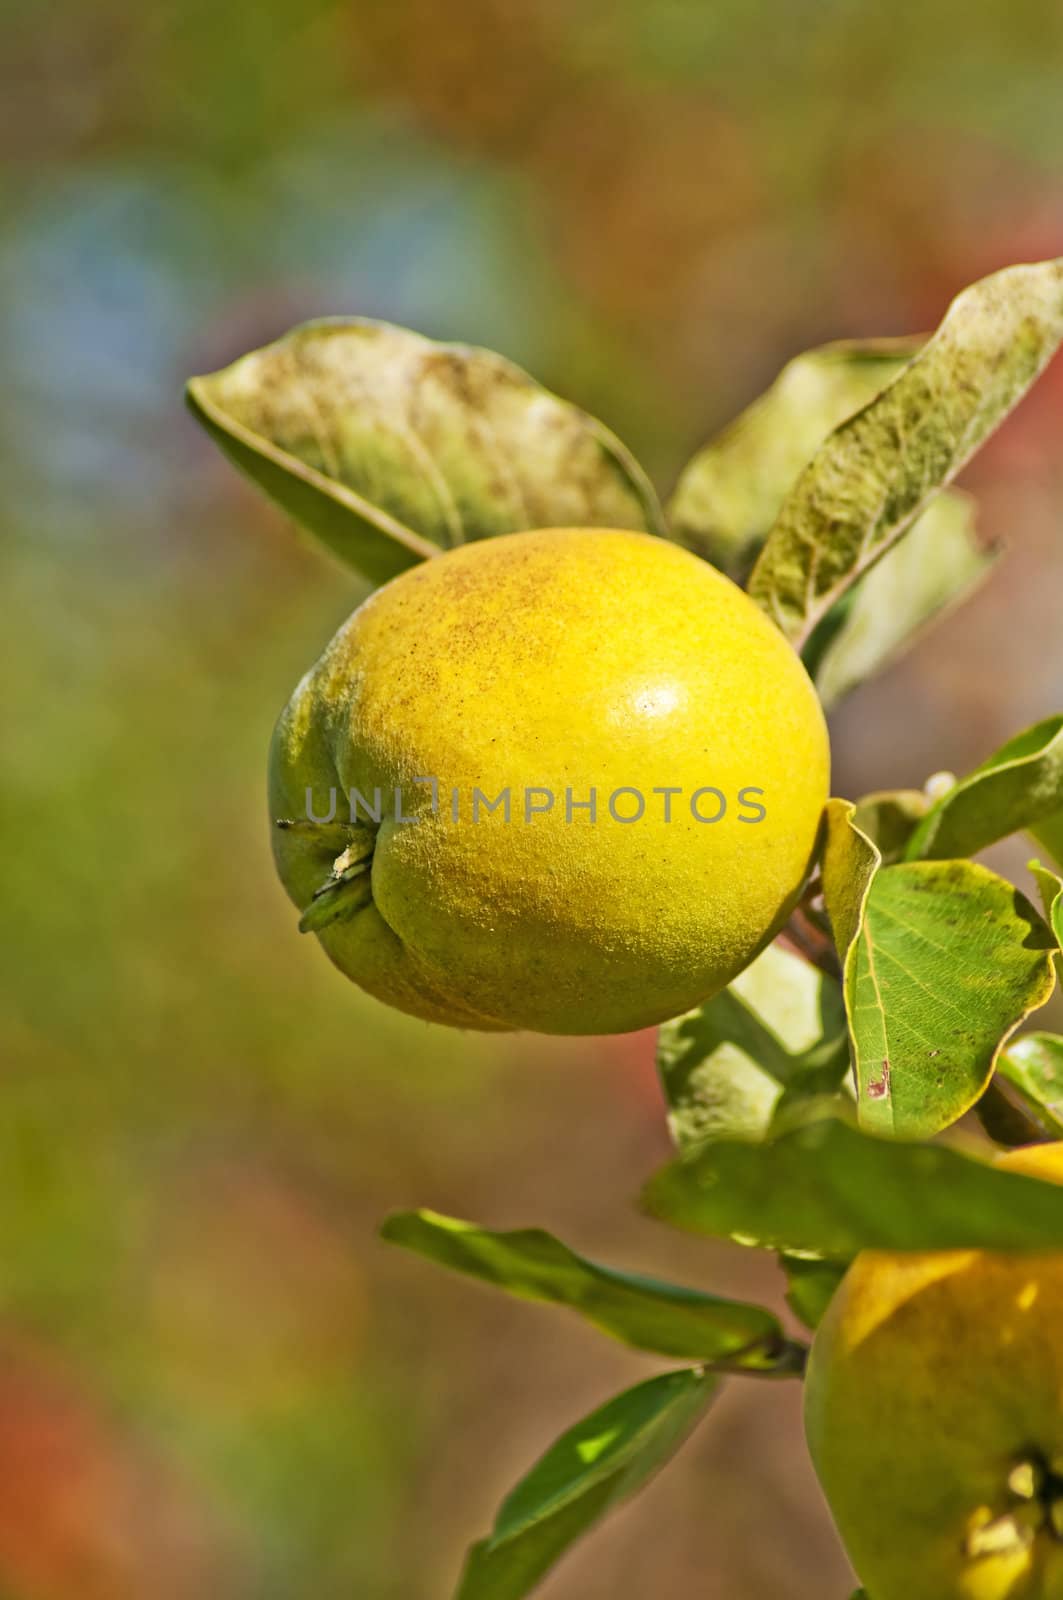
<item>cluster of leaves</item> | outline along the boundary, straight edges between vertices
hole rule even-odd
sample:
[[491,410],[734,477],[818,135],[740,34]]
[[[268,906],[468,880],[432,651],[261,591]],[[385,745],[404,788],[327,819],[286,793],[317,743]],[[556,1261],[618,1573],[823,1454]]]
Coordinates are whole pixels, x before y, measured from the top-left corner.
[[[501,357],[366,321],[316,322],[188,388],[191,407],[233,461],[349,564],[375,583],[462,541],[547,525],[628,527],[677,539],[746,585],[803,656],[826,704],[883,664],[984,575],[995,557],[977,538],[971,501],[947,486],[1027,390],[1063,340],[1063,260],[1007,269],[963,292],[931,338],[838,344],[798,357],[760,400],[688,465],[665,511],[635,459],[598,421],[545,391]],[[1063,954],[1063,714],[1024,731],[965,778],[829,804],[816,871],[790,929],[723,993],[661,1029],[659,1067],[678,1156],[646,1186],[643,1205],[663,1222],[777,1252],[794,1314],[813,1329],[848,1263],[860,1249],[1063,1248],[1063,1189],[1001,1170],[940,1136],[973,1108],[998,1144],[1063,1137],[1063,1038],[1015,1031],[1051,994]],[[542,1231],[497,1233],[425,1211],[391,1217],[384,1238],[512,1294],[568,1307],[629,1346],[686,1364],[615,1397],[560,1438],[503,1503],[492,1533],[470,1550],[457,1600],[521,1600],[576,1538],[676,1452],[731,1372],[774,1378],[801,1373],[806,1350],[769,1310],[596,1265]],[[996,841],[1025,831],[1055,867],[1030,863],[1039,906],[972,857]]]

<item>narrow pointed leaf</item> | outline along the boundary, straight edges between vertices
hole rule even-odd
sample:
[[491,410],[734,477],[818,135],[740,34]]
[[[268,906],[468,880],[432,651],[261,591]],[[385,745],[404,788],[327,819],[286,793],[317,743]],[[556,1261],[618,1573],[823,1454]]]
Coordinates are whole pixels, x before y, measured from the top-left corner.
[[864,1248],[916,1250],[967,1248],[1014,1250],[1063,1249],[1063,1187],[1005,1171],[941,1144],[901,1142],[864,1133],[839,1118],[826,1116],[765,1142],[726,1140],[702,1145],[692,1156],[675,1160],[652,1179],[644,1192],[644,1205],[651,1214],[680,1228],[786,1251],[812,1251],[830,1260],[844,1262]]
[[790,489],[824,439],[847,418],[863,407],[901,372],[923,341],[918,338],[840,341],[798,355],[785,366],[772,386],[691,459],[682,473],[668,507],[669,521],[675,537],[740,583],[744,580]]
[[1023,1101],[1052,1138],[1063,1138],[1063,1038],[1047,1033],[1030,1033],[1014,1041],[1002,1052],[997,1073],[1017,1092]]
[[1063,259],[1009,268],[970,287],[955,300],[935,335],[876,399],[832,433],[789,493],[752,574],[749,591],[799,649],[829,610],[902,536],[941,488],[950,482],[1029,389],[1063,340]]
[[779,944],[770,945],[732,985],[700,1007],[663,1025],[659,1036],[658,1065],[669,1109],[669,1127],[679,1148],[688,1149],[702,1139],[727,1134],[756,1136],[766,1132],[784,1092],[799,1092],[803,1084],[817,1094],[836,1085],[848,1067],[848,1048],[840,984]]
[[758,1370],[769,1370],[783,1333],[777,1319],[764,1308],[716,1297],[697,1290],[607,1268],[579,1256],[542,1229],[496,1233],[427,1210],[395,1214],[382,1225],[382,1238],[519,1297],[571,1308],[608,1335],[636,1348],[675,1358],[734,1362]]
[[696,1370],[686,1370],[651,1379],[616,1397],[565,1433],[505,1499],[490,1536],[472,1547],[454,1600],[521,1600],[531,1593],[566,1550],[614,1507],[635,1494],[677,1451],[707,1410],[719,1380]]
[[998,840],[1052,818],[1063,806],[1063,715],[1056,715],[1032,726],[1013,738],[977,769],[950,789],[930,810],[910,839],[907,849],[908,859],[942,859],[973,855]]
[[553,395],[500,355],[462,345],[440,344],[405,329],[364,319],[311,322],[216,373],[191,379],[187,392],[190,409],[234,464],[356,571],[377,584],[446,548],[475,539],[544,526],[599,526],[661,532],[664,524],[653,490],[634,458],[600,422]]

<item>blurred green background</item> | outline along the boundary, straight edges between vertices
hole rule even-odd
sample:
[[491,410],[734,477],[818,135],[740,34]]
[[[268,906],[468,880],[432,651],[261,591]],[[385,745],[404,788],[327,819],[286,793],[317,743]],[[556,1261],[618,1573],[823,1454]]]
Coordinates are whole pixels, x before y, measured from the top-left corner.
[[[1063,251],[1063,10],[1052,0],[880,5],[853,0],[363,0],[7,1],[0,68],[0,583],[4,600],[2,1111],[0,1115],[0,1595],[5,1600],[446,1599],[462,1555],[514,1478],[569,1420],[654,1367],[548,1310],[505,1303],[379,1245],[374,1225],[390,1208],[422,1203],[501,1226],[540,1221],[592,1255],[779,1302],[775,1273],[737,1251],[671,1235],[634,1214],[629,1197],[667,1151],[648,1037],[579,1042],[466,1038],[391,1015],[347,986],[297,929],[270,866],[262,768],[274,714],[361,591],[234,475],[181,410],[180,385],[312,315],[359,312],[498,348],[614,426],[666,487],[688,455],[804,347],[837,336],[918,330],[936,321],[955,290],[998,265]],[[983,526],[1015,548],[989,588],[836,715],[837,789],[848,794],[968,766],[1019,726],[1059,708],[1063,378],[1059,364],[967,477],[983,499]],[[798,1387],[735,1383],[678,1463],[544,1585],[550,1599],[842,1600],[850,1580],[802,1453]]]

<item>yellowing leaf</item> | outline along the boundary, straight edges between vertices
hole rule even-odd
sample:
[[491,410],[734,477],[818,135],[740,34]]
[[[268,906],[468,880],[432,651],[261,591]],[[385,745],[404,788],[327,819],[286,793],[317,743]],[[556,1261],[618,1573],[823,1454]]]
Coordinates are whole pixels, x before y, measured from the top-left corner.
[[310,322],[219,372],[189,381],[189,407],[232,462],[347,563],[373,582],[382,582],[418,561],[465,541],[546,526],[598,526],[663,532],[663,520],[652,488],[634,458],[600,422],[549,392],[498,354],[461,345],[440,344],[397,326],[361,319]]
[[831,434],[790,491],[750,579],[750,592],[799,649],[829,610],[902,536],[941,488],[949,484],[1039,376],[1063,339],[1063,259],[1008,268],[970,287],[954,301],[937,332],[881,394]]
[[694,456],[682,473],[667,509],[674,536],[737,581],[744,581],[792,485],[828,434],[877,395],[901,371],[923,342],[917,337],[836,342],[798,355],[785,366],[774,383],[721,433]]

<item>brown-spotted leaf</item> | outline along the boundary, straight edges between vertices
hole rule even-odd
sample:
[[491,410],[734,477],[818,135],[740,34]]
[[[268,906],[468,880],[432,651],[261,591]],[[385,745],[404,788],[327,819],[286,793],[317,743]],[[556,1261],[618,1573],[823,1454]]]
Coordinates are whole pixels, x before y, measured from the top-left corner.
[[868,1130],[905,1138],[928,1138],[958,1119],[977,1101],[990,1079],[1001,1047],[1030,1012],[1044,1004],[1054,988],[1054,936],[1026,899],[1012,885],[980,865],[966,861],[904,863],[877,871],[864,901],[862,923],[846,959],[845,992],[857,1078],[859,1121]]
[[858,1122],[868,1130],[903,1138],[928,1138],[957,1119],[976,1102],[990,1080],[1000,1048],[1025,1017],[1048,999],[1054,984],[1052,955],[1057,940],[1027,900],[998,875],[967,861],[905,863],[883,867],[881,852],[856,822],[856,807],[834,799],[828,804],[823,866],[824,897],[843,969],[843,987],[857,1087]]
[[437,343],[408,330],[362,318],[309,323],[219,372],[189,381],[189,406],[229,459],[351,567],[377,584],[421,560],[469,540],[545,526],[597,526],[663,532],[663,520],[653,489],[628,450],[596,419],[544,389],[518,367],[492,352],[461,345]]
[[829,610],[902,536],[941,488],[950,482],[1029,389],[1063,340],[1063,258],[1005,269],[965,290],[953,303],[936,334],[880,394],[830,435],[788,495],[751,576],[750,592],[799,649]]

